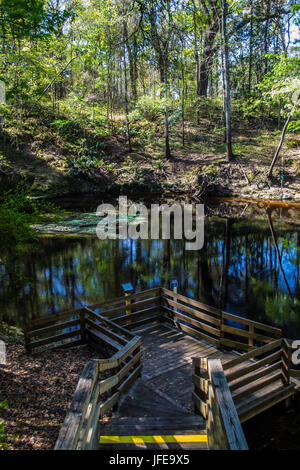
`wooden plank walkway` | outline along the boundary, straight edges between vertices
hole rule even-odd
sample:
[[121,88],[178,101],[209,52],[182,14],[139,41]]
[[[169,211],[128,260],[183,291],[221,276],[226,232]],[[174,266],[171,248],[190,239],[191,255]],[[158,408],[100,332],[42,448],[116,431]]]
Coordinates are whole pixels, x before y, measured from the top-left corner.
[[[142,377],[137,381],[130,391],[121,401],[117,411],[113,413],[111,417],[106,417],[101,420],[99,430],[100,440],[99,449],[107,448],[114,449],[197,449],[204,450],[208,448],[206,434],[206,426],[203,418],[194,414],[192,398],[193,383],[191,379],[192,373],[192,356],[202,356],[220,359],[225,362],[235,357],[235,353],[221,352],[204,341],[200,342],[174,329],[162,324],[156,324],[142,333],[138,332],[142,337],[143,363]],[[129,443],[132,436],[140,436]],[[153,436],[160,436],[151,442]],[[173,436],[178,441],[173,442]],[[184,438],[179,436],[188,436]]]
[[[95,363],[88,361],[81,377],[55,448],[85,449],[113,447],[117,449],[168,448],[205,449],[209,440],[209,449],[247,449],[241,423],[282,401],[292,398],[298,387],[299,373],[291,368],[291,341],[282,337],[282,331],[277,328],[230,314],[163,288],[158,287],[150,290],[111,300],[35,322],[25,329],[26,352],[36,351],[43,347],[68,347],[77,343],[87,343],[99,350],[103,356]],[[69,342],[57,346],[57,340]],[[72,331],[67,331],[71,325]]]
[[193,389],[192,376],[192,357],[207,357],[217,359],[221,359],[224,363],[238,356],[233,352],[222,352],[210,344],[203,340],[199,341],[177,330],[161,324],[158,325],[148,330],[142,337],[143,359],[143,378],[147,384],[171,398],[177,405],[182,406],[189,411],[193,411],[193,403],[191,398]]

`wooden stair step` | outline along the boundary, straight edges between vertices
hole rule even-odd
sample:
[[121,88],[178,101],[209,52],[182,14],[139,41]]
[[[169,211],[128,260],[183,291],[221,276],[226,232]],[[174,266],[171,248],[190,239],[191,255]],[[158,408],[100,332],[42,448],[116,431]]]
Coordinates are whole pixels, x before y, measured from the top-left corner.
[[98,450],[103,450],[118,451],[147,450],[154,450],[152,451],[159,450],[198,450],[196,451],[204,450],[208,450],[208,445],[207,441],[202,443],[189,443],[185,444],[181,443],[149,444],[150,443],[144,444],[99,444]]
[[[179,409],[171,407],[167,407],[162,405],[158,405],[157,403],[147,403],[145,402],[140,404],[138,403],[134,405],[134,410],[138,409],[143,410],[148,413],[149,410],[151,416],[164,416],[162,415],[182,417],[185,416],[185,413]],[[126,409],[132,410],[133,405],[127,402],[122,404],[119,410],[119,414],[131,416],[131,413],[126,414]],[[142,412],[140,416],[143,416]],[[137,416],[136,414],[135,412],[135,416]]]
[[179,434],[193,434],[207,433],[203,426],[195,425],[188,424],[185,426],[178,422],[176,427],[176,423],[172,424],[157,425],[157,426],[149,424],[150,425],[119,425],[115,424],[111,425],[103,425],[100,429],[100,435],[144,435]]
[[183,427],[187,426],[196,425],[203,426],[204,420],[202,417],[194,415],[183,417],[167,417],[169,418],[159,416],[159,417],[152,416],[150,417],[138,417],[114,416],[108,419],[107,424],[112,425],[116,425],[120,424],[126,426],[124,425],[138,426],[136,425],[143,426],[143,425],[154,426],[179,425]]
[[121,450],[130,449],[134,450],[145,449],[199,449],[208,450],[208,439],[205,432],[193,432],[190,434],[152,434],[154,435],[146,434],[142,434],[134,435],[130,434],[116,435],[104,435],[100,434],[99,439],[99,449],[116,449]]

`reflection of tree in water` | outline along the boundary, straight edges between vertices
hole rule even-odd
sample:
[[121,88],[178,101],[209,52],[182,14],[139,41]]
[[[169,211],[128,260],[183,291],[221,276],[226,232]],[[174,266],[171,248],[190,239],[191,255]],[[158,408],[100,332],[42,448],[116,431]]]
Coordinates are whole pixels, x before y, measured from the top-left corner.
[[279,251],[277,239],[274,229],[270,213],[268,210],[266,213],[270,230],[272,235],[272,237],[274,244],[278,261],[279,267],[287,289],[290,296],[292,296],[292,294],[288,283],[286,277],[284,270],[282,266],[282,260],[281,262],[282,255]]
[[[171,279],[178,279],[178,291],[207,303],[261,321],[294,325],[300,333],[299,306],[294,299],[299,297],[299,258],[298,233],[292,229],[283,229],[279,235],[272,220],[273,235],[268,222],[230,219],[210,218],[205,220],[205,240],[203,250],[193,252],[185,250],[185,240],[112,240],[100,241],[94,237],[42,237],[36,250],[24,255],[21,259],[7,264],[10,269],[2,267],[0,282],[0,305],[3,318],[10,322],[14,319],[20,323],[23,316],[31,318],[47,313],[51,313],[93,302],[122,295],[121,283],[130,281],[138,291],[159,284],[169,287]],[[13,252],[6,256],[13,259]]]

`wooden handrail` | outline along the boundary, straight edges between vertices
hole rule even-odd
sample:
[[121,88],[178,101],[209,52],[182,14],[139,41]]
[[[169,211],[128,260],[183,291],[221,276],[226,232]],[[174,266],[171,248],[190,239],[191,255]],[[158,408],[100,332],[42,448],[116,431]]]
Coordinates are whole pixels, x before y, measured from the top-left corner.
[[[195,371],[193,378],[195,389],[193,396],[196,409],[206,418],[209,448],[213,450],[248,450],[248,446],[244,434],[222,366],[220,359],[197,358],[193,360]],[[201,368],[206,372],[206,378],[201,377]]]
[[[55,445],[55,450],[86,450],[96,448],[96,443],[99,417],[101,417],[108,413],[118,402],[122,394],[136,379],[141,373],[142,368],[141,359],[142,353],[140,348],[141,344],[141,338],[135,337],[119,351],[110,358],[97,360],[91,360],[86,363],[78,383],[69,409]],[[107,397],[101,402],[103,396]]]
[[[277,388],[280,387],[280,380],[283,384],[282,393],[286,393],[290,389],[294,387],[290,380],[292,374],[291,369],[291,349],[288,341],[285,338],[276,340],[271,343],[255,349],[223,364],[223,368],[234,402],[238,408],[241,422],[256,414],[254,406],[248,415],[243,407],[243,402],[247,396],[252,395],[261,390],[265,389],[270,391],[270,387],[277,383]],[[260,409],[263,410],[263,404]],[[254,357],[257,360],[253,361]],[[273,398],[278,401],[276,397]]]
[[[88,438],[88,431],[91,422],[97,414],[99,418],[100,407],[97,403],[97,398],[98,392],[94,393],[95,391],[98,375],[98,362],[95,360],[90,360],[85,365],[83,371],[79,380],[69,409],[63,424],[60,430],[58,438],[55,445],[55,450],[76,450],[80,439],[86,448],[93,448],[97,426],[93,427],[95,428]],[[89,425],[86,425],[84,431],[84,423],[87,411],[90,407],[92,403],[92,409],[88,411],[90,414]],[[87,439],[89,439],[88,445],[87,443]]]
[[281,348],[282,342],[281,338],[276,340],[263,346],[253,349],[247,353],[243,354],[242,355],[223,364],[223,369],[226,370],[231,368],[241,363],[253,358],[264,354],[277,348]]
[[115,322],[108,319],[102,315],[93,311],[89,308],[85,307],[84,311],[93,316],[93,318],[100,321],[106,325],[112,328],[113,330],[118,331],[118,333],[128,338],[132,339],[135,335]]
[[[85,319],[87,313],[102,322],[104,327],[112,328],[114,332],[122,336],[121,325],[127,326],[131,329],[135,327],[139,328],[150,322],[162,319],[172,324],[186,333],[208,342],[220,349],[227,347],[245,351],[249,351],[263,344],[271,343],[282,335],[281,329],[231,314],[164,288],[157,287],[132,294],[128,296],[104,301],[88,306],[54,315],[41,319],[35,320],[26,326],[24,334],[26,341],[26,348],[29,352],[36,348],[47,345],[46,334],[52,330],[54,336],[47,342],[56,348],[56,341],[55,334],[61,335],[65,334],[64,328],[68,327],[67,323],[78,321],[80,340],[84,344],[87,340],[86,331],[87,323]],[[79,343],[78,336],[73,341],[69,340],[67,344],[71,345]],[[125,305],[128,300],[135,302]],[[35,336],[37,342],[32,345]],[[93,311],[101,309],[100,313]],[[127,329],[127,335],[131,334]],[[113,325],[108,322],[113,321]]]
[[111,299],[93,304],[87,306],[93,310],[97,309],[104,308],[103,309],[109,306],[114,306],[120,304],[124,304],[124,308],[126,305],[126,301],[129,300],[136,300],[136,299],[144,297],[149,298],[150,295],[160,295],[160,286],[153,288],[134,293],[127,296],[125,301],[125,296],[120,297],[113,299]]
[[198,301],[187,297],[164,288],[161,291],[162,304],[162,309],[164,316],[167,320],[173,317],[174,321],[180,324],[180,329],[186,329],[182,324],[189,326],[189,323],[197,329],[196,332],[190,329],[185,332],[201,338],[222,349],[224,346],[244,351],[248,351],[261,345],[269,343],[282,336],[282,330],[278,328],[232,314],[217,308],[209,306]]

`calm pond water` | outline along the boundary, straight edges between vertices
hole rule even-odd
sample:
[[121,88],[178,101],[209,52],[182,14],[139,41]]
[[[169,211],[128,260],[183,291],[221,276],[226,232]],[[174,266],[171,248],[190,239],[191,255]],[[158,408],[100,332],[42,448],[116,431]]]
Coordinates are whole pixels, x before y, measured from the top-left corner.
[[[269,207],[246,203],[207,201],[205,205],[205,237],[203,249],[196,251],[186,251],[184,240],[110,240],[100,241],[95,234],[67,236],[63,235],[41,236],[36,247],[17,259],[13,252],[5,253],[5,264],[0,265],[0,319],[12,324],[22,325],[25,319],[34,318],[97,301],[122,295],[121,283],[130,281],[137,291],[159,285],[169,288],[171,280],[178,279],[178,292],[235,314],[282,327],[286,336],[300,339],[300,269],[299,264],[300,208],[275,206]],[[90,212],[94,211],[97,205],[88,200],[77,202],[64,201],[65,207]]]

